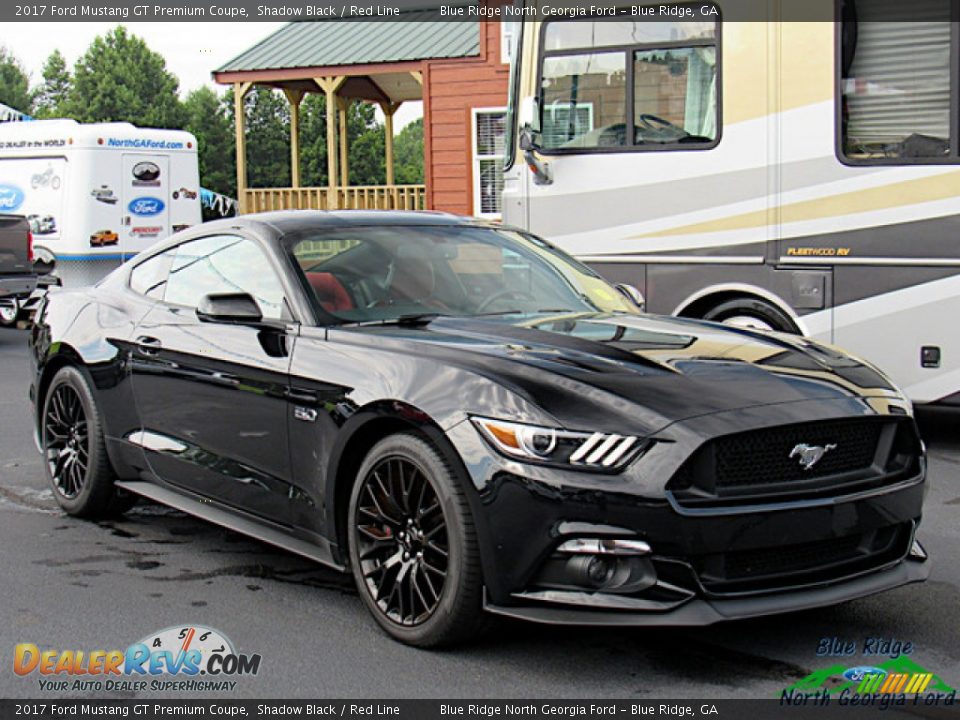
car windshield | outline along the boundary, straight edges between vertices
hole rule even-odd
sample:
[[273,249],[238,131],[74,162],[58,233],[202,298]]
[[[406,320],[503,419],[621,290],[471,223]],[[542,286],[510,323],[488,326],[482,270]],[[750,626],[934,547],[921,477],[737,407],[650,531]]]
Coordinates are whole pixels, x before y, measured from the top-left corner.
[[287,245],[302,276],[304,287],[310,290],[319,308],[343,322],[385,321],[429,315],[471,316],[573,312],[638,312],[638,308],[620,292],[582,264],[537,238],[506,229],[463,225],[429,226],[379,226],[320,229],[289,236]]

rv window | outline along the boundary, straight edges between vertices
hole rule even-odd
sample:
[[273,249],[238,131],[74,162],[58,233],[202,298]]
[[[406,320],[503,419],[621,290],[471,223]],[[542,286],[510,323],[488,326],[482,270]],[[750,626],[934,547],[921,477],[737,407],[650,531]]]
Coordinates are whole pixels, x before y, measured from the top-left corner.
[[541,128],[540,146],[543,150],[575,153],[593,150],[626,149],[684,149],[713,147],[719,137],[718,66],[718,22],[631,22],[616,20],[590,22],[552,21],[544,24],[540,90]]
[[547,26],[544,39],[544,51],[550,51],[597,47],[651,45],[691,40],[715,39],[716,33],[716,22],[681,21],[677,22],[645,21],[630,22],[622,21],[602,21],[576,22],[566,21],[550,22]]
[[625,118],[626,98],[626,71],[624,53],[593,53],[580,55],[565,55],[545,58],[543,66],[543,89],[542,148],[582,148],[627,145]]
[[949,0],[914,0],[910,8],[917,20],[912,22],[892,22],[882,18],[889,5],[883,0],[845,0],[842,9],[840,88],[840,129],[843,154],[851,161],[913,163],[956,157],[955,143],[950,132],[952,116],[956,111],[956,97],[951,103],[951,76],[955,70],[951,63],[951,28]]
[[637,143],[684,143],[711,142],[717,136],[716,50],[713,46],[683,49],[639,51],[634,54],[634,96],[635,134]]

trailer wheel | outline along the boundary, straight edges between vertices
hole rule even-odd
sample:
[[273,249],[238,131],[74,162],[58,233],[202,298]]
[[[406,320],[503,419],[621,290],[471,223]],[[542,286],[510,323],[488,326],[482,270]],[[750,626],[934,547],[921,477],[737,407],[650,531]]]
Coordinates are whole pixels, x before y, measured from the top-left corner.
[[782,310],[767,302],[757,299],[744,297],[731,300],[722,303],[709,310],[703,315],[703,319],[722,323],[737,327],[741,327],[798,334],[798,330],[790,318]]
[[19,318],[20,310],[20,305],[18,300],[14,298],[8,302],[0,304],[0,327],[15,327]]

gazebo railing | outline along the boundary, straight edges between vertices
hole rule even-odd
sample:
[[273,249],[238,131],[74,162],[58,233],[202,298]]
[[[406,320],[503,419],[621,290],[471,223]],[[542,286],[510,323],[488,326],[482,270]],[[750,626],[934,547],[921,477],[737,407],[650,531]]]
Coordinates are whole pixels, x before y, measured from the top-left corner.
[[250,213],[289,209],[317,209],[321,210],[346,209],[419,210],[425,209],[425,185],[384,185],[380,186],[342,186],[334,188],[323,187],[273,188],[251,188],[244,191],[243,212]]

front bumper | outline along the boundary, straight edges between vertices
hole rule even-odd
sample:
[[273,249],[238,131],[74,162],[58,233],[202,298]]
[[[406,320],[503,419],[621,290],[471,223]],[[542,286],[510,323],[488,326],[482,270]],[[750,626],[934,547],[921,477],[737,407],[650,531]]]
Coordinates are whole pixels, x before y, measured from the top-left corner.
[[929,574],[929,562],[908,558],[887,569],[825,587],[798,590],[772,595],[733,599],[714,599],[694,598],[677,608],[666,613],[619,611],[602,611],[566,607],[523,605],[499,606],[485,601],[485,609],[492,613],[544,624],[594,626],[705,626],[727,621],[805,610],[834,605],[864,597],[912,583],[925,581]]
[[[926,559],[910,555],[926,489],[924,459],[912,475],[885,486],[840,495],[730,507],[696,508],[679,506],[665,486],[700,438],[716,436],[705,429],[721,420],[716,416],[689,422],[670,441],[660,443],[664,456],[643,458],[618,476],[605,476],[527,465],[504,459],[489,448],[469,422],[447,430],[477,491],[473,503],[484,571],[487,609],[494,613],[548,623],[630,625],[701,625],[836,604],[925,579],[929,571]],[[653,551],[643,561],[656,581],[610,589],[558,584],[546,568],[563,567],[558,549],[568,538],[630,538],[644,541]],[[768,564],[766,575],[744,579],[731,578],[717,571],[734,562]],[[795,407],[791,419],[815,421],[831,415],[822,403],[811,402],[806,408]],[[843,552],[852,539],[852,556],[821,561],[820,552]],[[764,428],[763,418],[756,417],[756,428]],[[780,572],[781,552],[786,570]],[[809,565],[787,566],[792,561]]]

